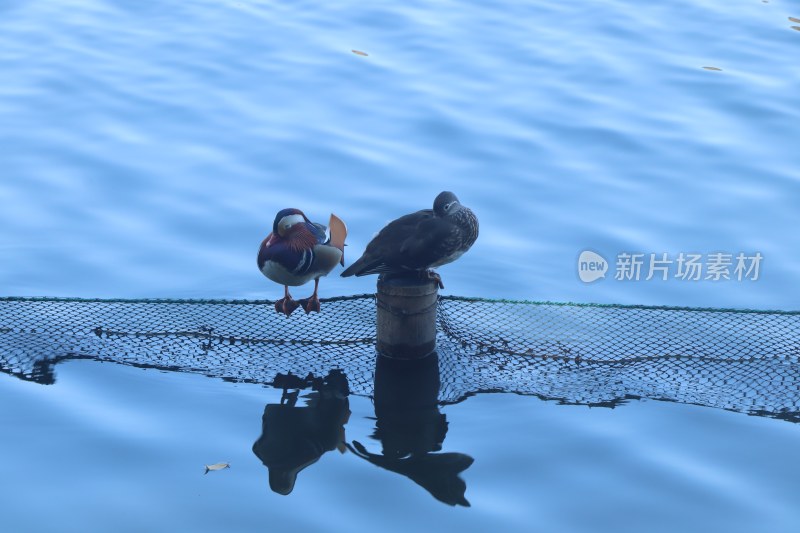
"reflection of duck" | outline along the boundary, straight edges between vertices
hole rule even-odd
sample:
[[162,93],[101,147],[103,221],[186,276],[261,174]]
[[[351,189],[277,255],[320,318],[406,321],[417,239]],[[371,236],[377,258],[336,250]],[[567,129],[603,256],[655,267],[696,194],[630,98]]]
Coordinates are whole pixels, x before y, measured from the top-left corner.
[[397,360],[379,356],[376,362],[375,391],[376,430],[373,436],[382,443],[382,454],[370,453],[363,444],[357,441],[347,445],[351,452],[377,466],[404,475],[427,490],[438,500],[451,505],[470,506],[465,496],[466,484],[458,475],[473,463],[473,457],[460,453],[430,453],[440,451],[447,432],[447,423],[445,415],[440,413],[437,405],[439,386],[438,358],[435,353],[420,360]]
[[471,506],[465,497],[466,483],[458,475],[472,464],[474,459],[466,454],[458,453],[445,453],[437,454],[427,453],[399,458],[394,458],[384,455],[370,453],[359,441],[353,441],[352,445],[347,445],[351,452],[379,467],[404,475],[425,489],[438,500],[453,506],[458,505]]
[[433,209],[426,209],[405,215],[389,223],[369,242],[363,255],[342,273],[343,277],[385,273],[390,274],[416,273],[425,274],[438,282],[442,286],[438,275],[428,270],[454,261],[469,249],[478,237],[478,220],[472,211],[461,204],[455,194],[445,190],[434,199]]
[[285,376],[279,376],[282,380],[276,379],[276,386],[281,381],[293,385],[308,383],[314,391],[306,397],[307,405],[303,407],[296,407],[297,392],[285,394],[280,404],[267,404],[262,419],[262,434],[253,446],[253,452],[269,470],[270,488],[276,493],[287,495],[292,492],[298,473],[316,461],[325,453],[334,449],[344,452],[344,427],[350,416],[348,397],[349,391],[346,377],[339,371],[333,370],[327,377],[314,380],[308,379],[304,382],[293,376],[295,382]]

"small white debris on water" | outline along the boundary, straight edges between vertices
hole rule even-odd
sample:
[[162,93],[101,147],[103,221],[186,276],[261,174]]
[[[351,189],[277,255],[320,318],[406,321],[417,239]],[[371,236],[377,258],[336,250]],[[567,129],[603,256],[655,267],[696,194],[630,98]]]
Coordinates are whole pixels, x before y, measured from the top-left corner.
[[210,471],[215,471],[230,468],[230,463],[216,463],[209,465],[205,465],[205,470],[204,474],[206,474]]

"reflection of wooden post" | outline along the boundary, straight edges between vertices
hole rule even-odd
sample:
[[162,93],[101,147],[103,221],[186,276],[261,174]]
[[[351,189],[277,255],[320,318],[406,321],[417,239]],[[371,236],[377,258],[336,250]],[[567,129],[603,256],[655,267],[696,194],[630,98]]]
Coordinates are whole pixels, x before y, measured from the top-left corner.
[[438,359],[438,355],[434,352],[425,357],[412,360],[383,357],[376,357],[373,398],[376,412],[380,418],[382,413],[406,410],[416,410],[437,409],[437,405],[440,386],[440,377]]
[[375,436],[381,440],[384,455],[394,458],[406,457],[412,454],[420,456],[426,453],[440,450],[447,432],[446,416],[439,411],[438,400],[440,384],[438,357],[435,352],[427,356],[416,359],[400,359],[381,356],[376,357],[373,397],[377,430]]
[[377,305],[377,348],[380,353],[392,357],[410,359],[424,357],[435,350],[436,338],[436,310],[438,295],[438,286],[435,281],[410,277],[394,277],[387,279],[382,274],[378,280]]

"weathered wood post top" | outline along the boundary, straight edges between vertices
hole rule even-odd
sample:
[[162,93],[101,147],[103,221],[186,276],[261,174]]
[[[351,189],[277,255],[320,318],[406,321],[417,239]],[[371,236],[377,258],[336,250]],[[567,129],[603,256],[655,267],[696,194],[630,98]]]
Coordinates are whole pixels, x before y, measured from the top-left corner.
[[436,313],[438,297],[438,285],[435,280],[423,279],[416,275],[387,277],[382,275],[378,277],[377,292],[377,349],[381,354],[391,357],[407,359],[415,359],[423,357],[433,352],[436,346]]

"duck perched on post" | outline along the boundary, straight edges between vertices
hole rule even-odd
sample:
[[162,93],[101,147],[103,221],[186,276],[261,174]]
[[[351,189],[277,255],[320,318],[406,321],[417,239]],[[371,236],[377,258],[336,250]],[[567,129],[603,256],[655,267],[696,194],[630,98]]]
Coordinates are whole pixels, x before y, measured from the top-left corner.
[[[344,266],[344,249],[347,230],[344,222],[335,215],[331,214],[328,228],[318,223],[311,222],[301,210],[289,207],[278,212],[273,222],[273,230],[261,243],[258,254],[257,263],[260,270],[266,277],[285,286],[285,297],[275,302],[275,310],[288,316],[301,304],[307,314],[313,311],[319,312],[318,286],[320,277],[327,275],[338,263]],[[301,286],[313,279],[315,283],[313,294],[309,298],[296,301],[289,294],[289,286]]]
[[479,226],[477,218],[471,210],[461,204],[455,194],[445,190],[435,198],[432,209],[424,209],[401,217],[389,223],[369,242],[363,255],[340,275],[344,277],[376,274],[399,275],[413,273],[436,280],[440,288],[445,288],[439,275],[430,270],[456,260],[471,247],[478,237]]

